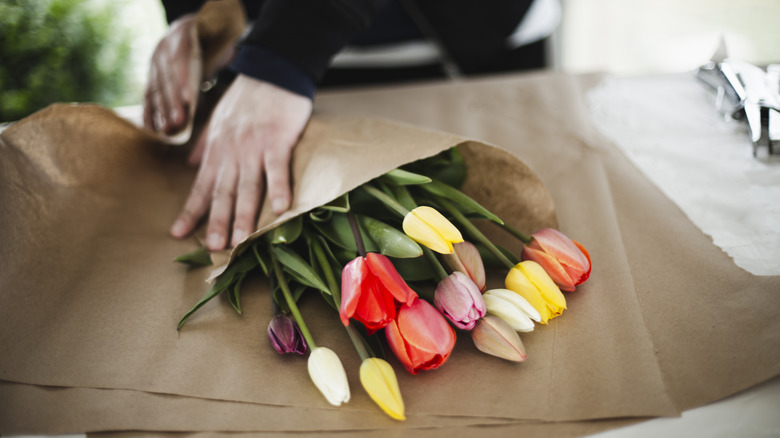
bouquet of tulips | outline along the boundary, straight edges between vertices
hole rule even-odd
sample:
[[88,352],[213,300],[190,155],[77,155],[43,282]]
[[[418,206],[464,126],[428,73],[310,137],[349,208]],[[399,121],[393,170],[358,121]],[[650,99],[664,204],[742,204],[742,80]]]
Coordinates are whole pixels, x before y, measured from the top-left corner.
[[[570,292],[588,279],[591,269],[590,256],[583,246],[550,227],[528,235],[520,232],[459,190],[466,177],[467,165],[456,147],[435,156],[402,166],[364,184],[325,205],[298,216],[259,236],[238,255],[218,278],[203,298],[180,320],[179,327],[206,302],[224,292],[233,308],[241,313],[240,292],[242,280],[257,268],[270,278],[275,314],[268,327],[269,342],[280,353],[309,354],[308,369],[313,382],[331,405],[348,402],[350,393],[344,368],[333,350],[317,344],[298,308],[299,297],[312,290],[335,310],[362,361],[359,372],[362,386],[381,409],[394,419],[404,420],[404,406],[394,369],[384,358],[383,345],[387,345],[402,366],[411,374],[440,367],[448,360],[458,334],[470,334],[476,347],[482,352],[511,361],[521,362],[528,357],[518,332],[528,332],[562,314],[567,304],[561,290]],[[524,244],[520,258],[489,240],[475,224],[476,220],[494,224]],[[505,271],[505,288],[486,290],[486,267]],[[183,262],[197,264],[210,263],[204,248],[178,258]]]

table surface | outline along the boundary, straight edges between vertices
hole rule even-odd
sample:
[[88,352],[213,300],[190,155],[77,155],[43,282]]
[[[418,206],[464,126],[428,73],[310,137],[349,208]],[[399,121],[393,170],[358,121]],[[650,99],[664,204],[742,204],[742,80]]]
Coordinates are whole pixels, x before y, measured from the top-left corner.
[[[724,120],[713,108],[710,94],[689,74],[672,75],[626,78],[608,78],[588,94],[589,114],[596,126],[623,151],[636,166],[687,214],[691,221],[713,238],[713,242],[729,254],[739,266],[757,275],[779,275],[780,269],[780,203],[780,156],[752,156],[752,148],[744,126]],[[780,376],[730,397],[686,412],[680,418],[660,418],[593,435],[602,438],[675,436],[779,436],[780,429]],[[140,117],[140,107],[129,107],[117,110],[121,115],[137,123]],[[717,185],[724,180],[723,171],[735,176],[728,187]]]

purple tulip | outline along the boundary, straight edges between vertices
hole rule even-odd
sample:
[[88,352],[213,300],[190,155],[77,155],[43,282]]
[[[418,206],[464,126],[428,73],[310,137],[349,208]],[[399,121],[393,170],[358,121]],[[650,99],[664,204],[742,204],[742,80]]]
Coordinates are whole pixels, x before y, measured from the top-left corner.
[[268,327],[268,334],[271,344],[276,351],[281,354],[291,353],[304,354],[307,350],[307,345],[300,330],[294,320],[285,315],[279,314],[272,319]]

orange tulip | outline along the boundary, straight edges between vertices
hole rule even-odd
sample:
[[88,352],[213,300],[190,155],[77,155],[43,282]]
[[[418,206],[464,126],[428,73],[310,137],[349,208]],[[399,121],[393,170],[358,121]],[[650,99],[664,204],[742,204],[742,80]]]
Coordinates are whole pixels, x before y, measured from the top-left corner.
[[574,291],[576,286],[585,282],[589,277],[591,270],[591,263],[589,253],[582,245],[570,239],[562,233],[554,229],[546,228],[533,233],[531,242],[524,247],[523,254],[523,260],[532,260],[540,264],[556,284],[564,291]]

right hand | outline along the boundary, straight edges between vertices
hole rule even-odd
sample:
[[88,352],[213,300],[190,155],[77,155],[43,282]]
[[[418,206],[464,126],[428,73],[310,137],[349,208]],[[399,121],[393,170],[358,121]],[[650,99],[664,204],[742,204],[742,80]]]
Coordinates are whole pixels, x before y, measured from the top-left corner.
[[195,14],[188,14],[172,23],[167,33],[158,44],[153,54],[147,83],[144,95],[144,109],[143,114],[144,126],[158,132],[173,134],[184,128],[188,120],[191,105],[196,103],[192,101],[196,94],[196,90],[191,89],[192,77],[191,64],[192,52],[198,43],[194,40]]

